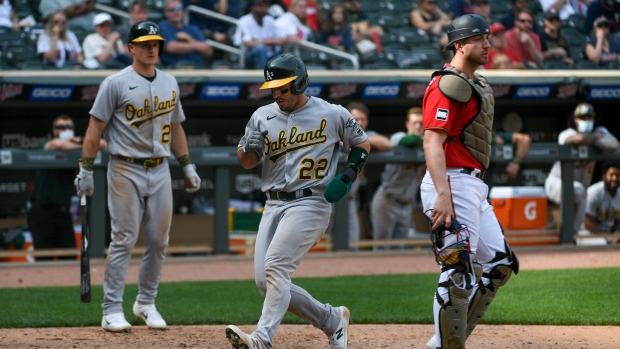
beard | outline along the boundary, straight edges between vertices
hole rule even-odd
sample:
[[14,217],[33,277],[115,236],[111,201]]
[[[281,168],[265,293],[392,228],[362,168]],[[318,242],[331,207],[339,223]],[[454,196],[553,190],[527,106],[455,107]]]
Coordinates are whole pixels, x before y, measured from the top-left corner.
[[616,186],[612,188],[611,184],[608,182],[604,181],[604,187],[606,191],[610,193],[612,197],[616,195],[618,187],[616,184]]

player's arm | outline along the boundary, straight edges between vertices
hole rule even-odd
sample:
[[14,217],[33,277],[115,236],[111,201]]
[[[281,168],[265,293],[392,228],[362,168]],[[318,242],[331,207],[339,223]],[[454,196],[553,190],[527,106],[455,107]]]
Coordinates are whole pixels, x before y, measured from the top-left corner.
[[196,166],[191,162],[184,129],[180,123],[174,123],[170,126],[172,127],[171,136],[171,151],[179,163],[181,165],[189,185],[186,189],[186,192],[192,193],[198,190],[200,187],[201,180],[196,171]]
[[522,160],[526,155],[529,149],[531,143],[531,139],[528,135],[521,133],[517,132],[513,132],[512,137],[512,143],[516,145],[515,155],[512,160],[506,167],[505,171],[509,178],[515,178],[520,168],[520,164]]
[[74,182],[78,196],[86,195],[91,196],[94,192],[94,181],[93,177],[94,163],[95,158],[100,146],[101,142],[100,142],[102,134],[107,124],[106,122],[102,121],[91,115],[88,128],[85,135],[83,143],[81,166],[80,171]]
[[596,218],[587,214],[585,215],[584,224],[585,228],[589,231],[594,234],[596,234],[605,233],[599,227],[596,222]]
[[424,153],[428,169],[433,180],[434,185],[438,195],[433,209],[432,218],[432,229],[437,229],[442,222],[446,221],[446,227],[450,226],[452,218],[454,214],[450,189],[446,173],[446,168],[445,153],[443,149],[443,145],[447,138],[448,133],[441,129],[433,129],[425,129],[423,143]]
[[70,137],[62,140],[58,138],[55,138],[45,143],[44,150],[50,151],[55,150],[67,151],[81,149],[82,147],[81,139],[78,137]]
[[365,167],[370,149],[370,143],[367,138],[363,142],[352,147],[348,154],[347,164],[344,169],[333,178],[327,186],[324,192],[324,196],[328,202],[333,203],[337,202],[345,196],[349,191],[361,170]]
[[244,152],[243,147],[238,147],[237,150],[237,154],[239,161],[241,165],[244,169],[251,169],[255,167],[259,164],[260,160],[257,154],[253,151],[248,153]]
[[368,139],[367,139],[370,146],[370,148],[375,149],[381,151],[387,151],[391,149],[392,147],[390,140],[386,137],[380,134],[376,133],[375,134],[369,135],[368,134]]

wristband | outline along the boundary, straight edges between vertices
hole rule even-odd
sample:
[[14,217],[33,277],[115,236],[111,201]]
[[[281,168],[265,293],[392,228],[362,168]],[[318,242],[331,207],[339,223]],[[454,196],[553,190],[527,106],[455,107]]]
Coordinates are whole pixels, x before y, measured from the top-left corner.
[[523,157],[519,155],[515,155],[511,162],[516,164],[520,164],[523,159]]
[[80,167],[84,170],[89,171],[93,171],[94,165],[94,161],[95,159],[91,157],[83,157],[81,160],[82,166]]
[[186,166],[191,164],[191,162],[190,158],[188,154],[186,154],[181,156],[177,159],[177,160],[182,167]]

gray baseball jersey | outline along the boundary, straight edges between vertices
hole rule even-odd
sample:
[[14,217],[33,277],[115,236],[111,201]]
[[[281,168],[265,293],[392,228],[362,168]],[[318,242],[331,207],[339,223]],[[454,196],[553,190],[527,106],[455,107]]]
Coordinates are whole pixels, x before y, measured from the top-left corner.
[[324,188],[336,173],[339,147],[341,141],[345,150],[366,141],[367,136],[346,109],[339,105],[332,104],[318,98],[310,97],[308,102],[301,108],[291,113],[282,112],[275,102],[260,108],[253,114],[245,129],[245,134],[239,142],[239,147],[245,146],[247,138],[252,131],[261,131],[268,130],[268,134],[265,138],[265,151],[263,155],[262,178],[262,191],[274,190],[292,192],[300,189],[314,187]]
[[101,84],[90,114],[108,124],[104,132],[104,136],[108,143],[108,149],[111,154],[120,155],[132,158],[153,158],[170,157],[171,124],[180,123],[186,119],[180,101],[178,84],[174,76],[156,69],[156,77],[153,81],[149,81],[136,72],[131,65],[119,72],[106,78]]
[[[422,164],[395,164],[389,163],[385,165],[382,175],[381,187],[393,197],[403,201],[413,200],[418,189],[425,172],[425,166]],[[405,132],[397,132],[390,137],[390,141],[393,147],[398,146],[401,139],[407,135]]]
[[615,196],[612,197],[610,193],[605,190],[604,183],[605,182],[601,181],[590,186],[587,190],[586,214],[595,218],[600,229],[606,232],[611,232],[612,227],[616,226],[616,222],[620,222],[620,191],[617,191]]

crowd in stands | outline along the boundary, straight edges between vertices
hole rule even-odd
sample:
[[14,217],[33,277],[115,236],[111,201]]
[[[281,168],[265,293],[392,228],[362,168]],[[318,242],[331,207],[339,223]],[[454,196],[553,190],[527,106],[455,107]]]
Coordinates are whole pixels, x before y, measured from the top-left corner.
[[[612,0],[300,0],[0,0],[0,69],[116,69],[131,63],[131,58],[127,56],[127,37],[131,24],[148,18],[159,24],[167,42],[159,66],[167,68],[232,68],[261,69],[269,58],[278,53],[293,50],[299,41],[309,41],[356,56],[364,69],[437,69],[450,60],[451,52],[441,51],[447,40],[445,32],[452,19],[467,13],[476,13],[486,18],[492,29],[490,41],[493,45],[491,59],[483,69],[618,69],[620,65],[620,1]],[[345,69],[352,66],[347,60],[325,53],[301,49],[301,55],[311,69]],[[192,10],[186,15],[190,4],[240,21],[240,26]],[[244,49],[244,59],[219,47],[215,43]]]

